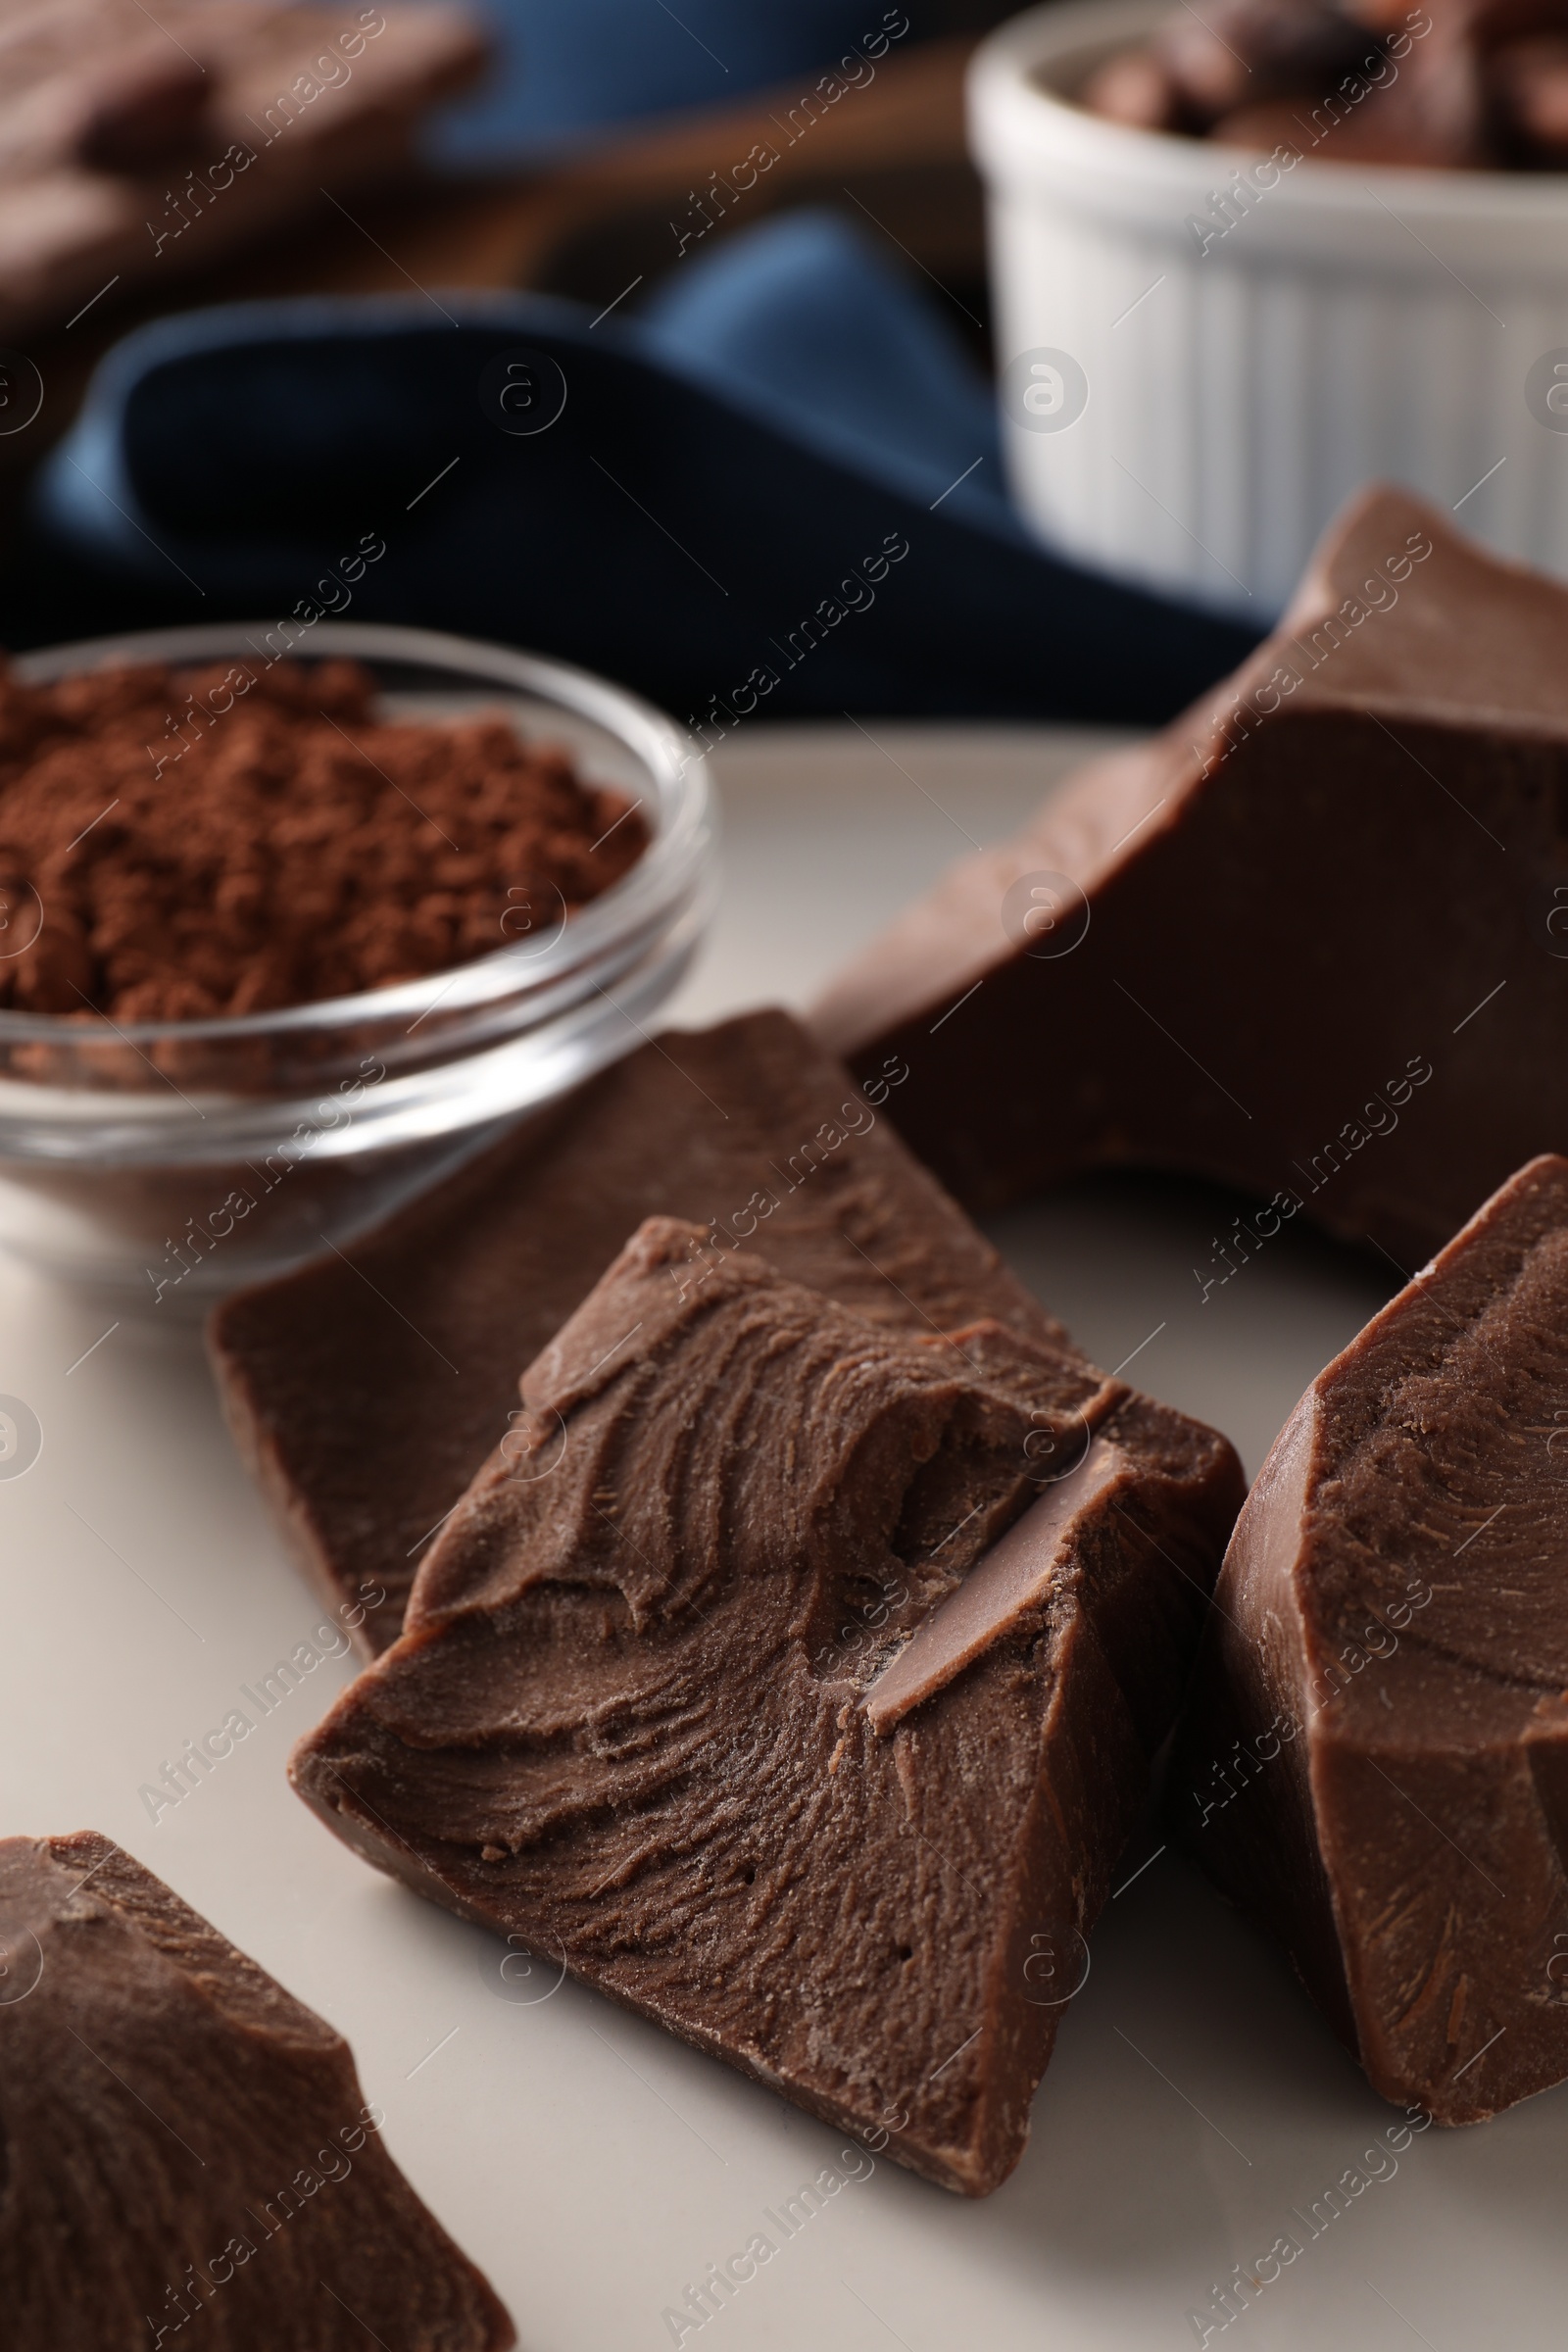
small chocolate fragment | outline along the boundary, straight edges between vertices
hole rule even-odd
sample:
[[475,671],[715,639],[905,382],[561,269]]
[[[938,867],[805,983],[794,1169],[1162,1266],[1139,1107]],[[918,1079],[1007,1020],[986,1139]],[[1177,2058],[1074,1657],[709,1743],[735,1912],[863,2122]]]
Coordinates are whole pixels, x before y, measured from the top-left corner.
[[[1514,1167],[1568,1136],[1568,589],[1483,553],[1403,493],[1374,489],[1334,524],[1280,627],[1229,681],[1147,745],[1098,762],[1049,802],[1025,833],[957,866],[840,975],[813,1016],[821,1039],[863,1071],[897,1054],[911,1072],[888,1106],[914,1149],[967,1203],[991,1210],[1083,1168],[1135,1162],[1220,1180],[1268,1201],[1266,1233],[1298,1209],[1346,1237],[1367,1236],[1406,1264],[1437,1248]],[[1204,1269],[1219,1283],[1244,1260],[1233,1252]]]
[[1151,44],[1152,55],[1170,75],[1190,116],[1207,123],[1246,105],[1258,105],[1282,98],[1316,100],[1374,61],[1381,44],[1366,28],[1337,9],[1309,0],[1206,0],[1202,13],[1177,10],[1161,24]]
[[1218,122],[1208,135],[1222,146],[1244,146],[1273,153],[1280,147],[1321,163],[1385,163],[1405,169],[1443,165],[1456,172],[1483,163],[1474,132],[1482,91],[1468,74],[1456,70],[1414,90],[1402,83],[1374,93],[1356,106],[1308,108],[1302,99],[1278,99],[1268,106],[1244,106]]
[[523,1378],[520,1440],[482,1470],[420,1569],[402,1638],[296,1749],[290,1771],[305,1800],[369,1860],[466,1917],[519,1937],[599,1988],[936,2180],[976,2196],[997,2186],[1022,2153],[1031,2099],[1168,1722],[1242,1482],[1226,1441],[1093,1371],[1073,1349],[985,1320],[949,1335],[881,1328],[743,1252],[708,1247],[705,1228],[650,1219]]
[[1216,121],[1210,134],[1216,143],[1270,154],[1282,147],[1299,155],[1308,147],[1312,135],[1305,105],[1299,100],[1278,99],[1261,104],[1242,106]]
[[1561,32],[1519,41],[1499,48],[1491,61],[1489,74],[1491,92],[1500,119],[1502,135],[1515,141],[1521,153],[1516,160],[1551,170],[1568,167],[1568,35]]
[[0,1840],[0,2296],[7,2352],[145,2352],[182,2338],[220,2352],[360,2352],[373,2338],[397,2352],[505,2352],[516,2337],[498,2297],[413,2192],[382,2145],[380,2112],[366,2101],[347,2043],[132,1858],[101,1835]]
[[[1533,149],[1521,115],[1534,107],[1537,73],[1554,71],[1546,61],[1528,60],[1513,74],[1494,70],[1499,45],[1516,44],[1521,54],[1540,46],[1524,36],[1561,31],[1559,0],[1446,0],[1430,11],[1402,0],[1364,0],[1356,7],[1325,6],[1322,0],[1211,0],[1202,12],[1184,4],[1157,24],[1145,45],[1116,54],[1086,80],[1080,101],[1088,110],[1152,128],[1175,129],[1227,144],[1295,150],[1298,160],[1456,169],[1540,165],[1551,151],[1549,141]],[[1128,111],[1157,78],[1171,89],[1170,111],[1159,120]]]
[[323,180],[338,188],[409,170],[418,118],[479,75],[489,47],[482,22],[452,4],[337,10],[295,0],[167,0],[155,10],[133,0],[11,0],[0,12],[4,66],[0,81],[0,334],[9,342],[63,324],[89,295],[164,280],[183,268],[212,271],[227,254],[318,200]]
[[1318,100],[1305,97],[1242,108],[1216,122],[1208,135],[1218,143],[1272,151],[1283,146],[1301,159],[1344,166],[1372,164],[1402,168],[1477,169],[1488,161],[1483,136],[1483,90],[1478,71],[1462,51],[1424,54],[1421,74],[1405,72],[1380,80],[1350,74]]
[[1163,64],[1147,50],[1131,50],[1112,58],[1097,71],[1083,90],[1082,103],[1091,111],[1133,127],[1152,130],[1183,128],[1181,99],[1175,81]]
[[1568,1624],[1562,1398],[1568,1395],[1568,1160],[1543,1156],[1519,1172],[1312,1384],[1276,1445],[1239,1521],[1226,1560],[1170,1784],[1176,1832],[1233,1899],[1269,1926],[1378,2090],[1450,2125],[1481,2120],[1568,2077]]
[[389,1599],[362,1615],[364,1642],[378,1650],[396,1636],[419,1552],[511,1426],[519,1369],[552,1338],[646,1215],[668,1212],[697,1220],[718,1241],[762,1248],[781,1271],[884,1325],[926,1334],[991,1315],[1022,1334],[1066,1348],[1067,1338],[896,1139],[883,1108],[905,1075],[896,1059],[858,1088],[787,1014],[762,1011],[701,1033],[669,1032],[576,1092],[543,1130],[524,1130],[350,1250],[231,1299],[213,1319],[212,1351],[236,1440],[274,1506],[289,1542],[334,1604],[379,1588]]
[[152,33],[142,49],[129,48],[96,68],[86,59],[67,83],[74,115],[62,145],[88,171],[128,174],[153,169],[174,155],[188,152],[196,141],[211,93],[211,78],[196,59],[172,48],[170,42]]

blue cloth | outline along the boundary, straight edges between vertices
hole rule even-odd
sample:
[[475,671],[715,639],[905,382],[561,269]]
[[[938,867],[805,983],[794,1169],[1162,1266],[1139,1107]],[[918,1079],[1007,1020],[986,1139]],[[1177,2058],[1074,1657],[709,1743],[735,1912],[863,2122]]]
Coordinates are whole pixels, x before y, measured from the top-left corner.
[[[78,423],[41,475],[38,539],[0,587],[0,628],[33,641],[52,566],[100,627],[139,620],[285,614],[311,607],[318,579],[365,537],[386,548],[353,582],[351,616],[408,621],[546,650],[615,676],[691,720],[750,707],[771,715],[861,711],[1158,721],[1234,664],[1251,641],[1241,628],[1058,562],[1025,532],[1004,494],[990,389],[930,299],[836,215],[793,213],[686,256],[639,319],[594,318],[578,305],[526,295],[261,303],[175,317],[135,331],[103,362]],[[548,429],[516,437],[480,379],[521,349],[542,384],[559,368],[565,407]]]
[[897,35],[900,46],[947,28],[942,10],[913,0],[907,8],[887,8],[884,0],[482,0],[496,42],[496,62],[482,88],[442,114],[427,144],[437,160],[448,165],[504,162],[580,142],[595,131],[649,113],[738,103],[751,90],[800,77],[805,88],[841,55],[904,22],[909,29]]
[[952,495],[959,509],[1021,541],[1024,536],[1005,500],[994,392],[940,310],[886,265],[865,234],[832,212],[802,211],[783,216],[752,234],[719,243],[694,267],[672,270],[643,308],[638,321],[648,347],[676,370],[690,370],[854,471],[884,474],[925,507],[977,460],[984,461]]

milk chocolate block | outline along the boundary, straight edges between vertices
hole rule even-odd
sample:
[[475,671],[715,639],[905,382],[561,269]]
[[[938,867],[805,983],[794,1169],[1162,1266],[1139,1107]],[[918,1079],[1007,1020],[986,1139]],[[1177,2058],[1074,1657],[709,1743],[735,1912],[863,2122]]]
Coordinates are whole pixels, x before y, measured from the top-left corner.
[[139,0],[0,0],[0,331],[9,339],[74,322],[70,314],[90,298],[196,270],[212,270],[232,250],[298,214],[323,191],[410,171],[416,125],[433,105],[477,78],[490,47],[481,19],[453,5],[330,8],[282,0],[165,0],[155,14]]
[[394,2352],[505,2352],[516,2339],[498,2298],[414,2193],[383,2148],[381,2110],[366,2101],[347,2043],[145,1869],[103,1836],[0,1840],[0,2293],[7,2352],[148,2352],[184,2340],[225,2352],[359,2352],[373,2339]]
[[524,1374],[518,1437],[483,1469],[419,1570],[403,1636],[296,1749],[290,1770],[306,1801],[371,1861],[465,1917],[520,1938],[551,1961],[951,2189],[986,2194],[1014,2167],[1062,2010],[1088,1966],[1084,1942],[1147,1787],[1149,1761],[1173,1715],[1213,1569],[1241,1496],[1240,1471],[1226,1441],[1089,1368],[1075,1350],[990,1317],[945,1335],[877,1323],[783,1276],[760,1255],[709,1246],[707,1229],[658,1217],[643,1225],[579,1310]]
[[1280,1437],[1245,1508],[1229,1548],[1170,1789],[1179,1835],[1231,1897],[1272,1929],[1379,2092],[1451,2125],[1483,2119],[1568,2077],[1568,1497],[1563,1465],[1568,1389],[1568,1159],[1542,1156],[1518,1173],[1314,1382]]
[[[924,1333],[986,1316],[1062,1346],[1066,1338],[895,1137],[885,1107],[907,1073],[895,1057],[857,1085],[783,1012],[761,1012],[699,1033],[668,1033],[579,1090],[544,1130],[526,1130],[342,1255],[238,1297],[216,1314],[212,1350],[233,1428],[297,1552],[333,1603],[350,1602],[368,1648],[381,1649],[396,1636],[418,1555],[515,1417],[518,1374],[577,1306],[645,1216],[664,1212],[700,1222],[717,1242],[763,1248],[779,1270],[886,1326]],[[362,1592],[380,1587],[388,1601],[367,1612]]]
[[1568,589],[1469,547],[1432,511],[1386,489],[1359,499],[1332,528],[1282,626],[1224,687],[1146,746],[1097,762],[1047,804],[1024,834],[955,868],[840,976],[813,1016],[822,1040],[862,1070],[896,1054],[911,1072],[888,1106],[911,1146],[967,1203],[990,1210],[1052,1179],[1106,1164],[1137,1163],[1216,1179],[1264,1199],[1275,1221],[1299,1209],[1340,1235],[1371,1236],[1408,1265],[1442,1245],[1485,1196],[1535,1152],[1568,1145]]

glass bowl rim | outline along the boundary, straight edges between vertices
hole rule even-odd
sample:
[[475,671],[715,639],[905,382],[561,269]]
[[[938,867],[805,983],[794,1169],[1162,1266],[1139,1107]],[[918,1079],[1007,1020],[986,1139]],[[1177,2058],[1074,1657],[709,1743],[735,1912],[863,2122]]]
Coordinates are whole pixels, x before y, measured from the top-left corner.
[[[257,1013],[117,1023],[107,1014],[35,1014],[0,1009],[0,1046],[45,1041],[86,1047],[110,1037],[140,1048],[172,1041],[251,1039],[394,1022],[443,1004],[450,1014],[558,980],[639,929],[659,922],[691,885],[710,844],[711,781],[706,756],[692,737],[659,708],[592,670],[495,642],[396,623],[322,619],[283,658],[308,661],[321,654],[466,673],[466,682],[520,691],[598,726],[639,759],[660,790],[661,817],[641,858],[619,880],[569,917],[558,939],[520,964],[514,950],[505,948],[406,983]],[[276,617],[119,633],[27,651],[11,658],[11,673],[25,684],[48,683],[120,661],[194,665],[257,650],[249,638],[278,627]]]

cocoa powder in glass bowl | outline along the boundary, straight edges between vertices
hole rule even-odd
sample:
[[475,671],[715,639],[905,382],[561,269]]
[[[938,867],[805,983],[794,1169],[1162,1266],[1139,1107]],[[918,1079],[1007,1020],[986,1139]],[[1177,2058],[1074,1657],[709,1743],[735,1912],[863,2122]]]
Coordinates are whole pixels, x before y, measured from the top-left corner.
[[550,1119],[573,1087],[644,1041],[705,934],[717,883],[710,788],[703,754],[662,713],[603,678],[507,647],[391,625],[322,620],[274,653],[266,623],[220,623],[45,650],[17,659],[0,707],[0,842],[12,887],[0,919],[0,1247],[120,1311],[189,1317],[227,1292],[353,1239],[521,1121]]
[[51,1014],[106,1013],[121,1023],[197,1020],[280,1009],[412,981],[491,953],[527,927],[538,905],[572,912],[617,882],[647,848],[648,826],[627,794],[580,780],[567,748],[522,740],[504,713],[439,722],[380,716],[374,681],[362,664],[340,660],[310,666],[284,661],[259,672],[226,664],[181,671],[160,663],[122,665],[33,685],[0,667],[0,908],[12,953],[0,965],[0,1006]]

